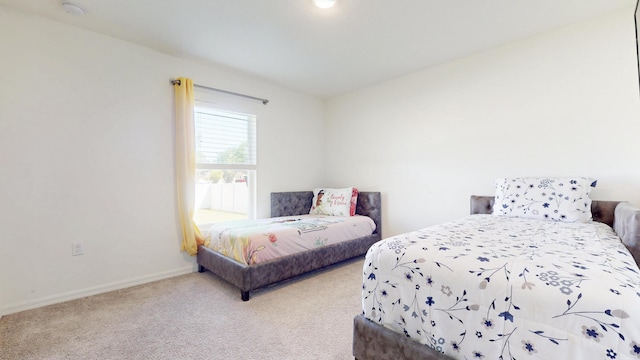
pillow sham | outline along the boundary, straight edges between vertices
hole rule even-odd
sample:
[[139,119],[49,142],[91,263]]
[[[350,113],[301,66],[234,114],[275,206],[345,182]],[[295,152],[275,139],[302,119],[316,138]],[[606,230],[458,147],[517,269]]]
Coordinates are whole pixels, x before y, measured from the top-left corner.
[[318,188],[313,190],[313,195],[312,205],[309,214],[314,215],[348,216],[355,215],[358,191],[357,188],[350,187],[337,189],[331,188]]
[[533,177],[529,178],[503,178],[495,180],[496,188],[495,201],[492,214],[516,217],[552,220],[566,222],[587,222],[592,221],[590,193],[597,181],[589,178],[579,177],[553,178],[548,177]]

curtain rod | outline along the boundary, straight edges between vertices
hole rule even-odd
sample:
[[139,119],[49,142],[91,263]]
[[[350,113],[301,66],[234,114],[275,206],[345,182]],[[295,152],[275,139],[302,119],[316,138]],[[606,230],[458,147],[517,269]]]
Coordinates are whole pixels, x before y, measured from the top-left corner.
[[[268,99],[260,98],[248,95],[233,92],[225,90],[214,88],[196,84],[193,84],[194,87],[196,87],[204,89],[223,93],[227,94],[241,97],[260,101],[265,105],[267,105],[269,101]],[[171,80],[171,84],[174,85],[181,85],[181,81],[178,79],[173,79],[175,80]]]

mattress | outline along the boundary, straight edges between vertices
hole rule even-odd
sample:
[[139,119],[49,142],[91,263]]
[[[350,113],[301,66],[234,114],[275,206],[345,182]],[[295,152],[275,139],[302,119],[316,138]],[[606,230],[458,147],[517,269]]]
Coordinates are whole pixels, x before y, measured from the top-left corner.
[[385,239],[373,245],[367,253],[363,271],[362,308],[366,318],[456,359],[522,359],[531,358],[552,359],[637,359],[640,355],[640,272],[632,257],[610,227],[600,223],[568,223],[487,215],[473,215],[462,219]]
[[375,229],[375,223],[370,217],[358,215],[344,217],[320,215],[299,215],[264,219],[231,221],[217,224],[205,230],[203,235],[209,240],[208,247],[245,265],[250,265],[315,248],[338,243],[358,238],[372,234]]

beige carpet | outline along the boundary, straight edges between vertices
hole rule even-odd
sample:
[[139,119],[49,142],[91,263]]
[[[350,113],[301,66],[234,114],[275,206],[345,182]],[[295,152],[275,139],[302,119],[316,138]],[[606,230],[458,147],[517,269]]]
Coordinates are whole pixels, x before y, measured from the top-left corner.
[[5,316],[0,321],[0,359],[344,359],[351,359],[352,325],[353,317],[361,311],[360,296],[363,259],[352,260],[276,285],[252,292],[250,302],[241,302],[239,290],[207,272],[190,274],[143,285]]

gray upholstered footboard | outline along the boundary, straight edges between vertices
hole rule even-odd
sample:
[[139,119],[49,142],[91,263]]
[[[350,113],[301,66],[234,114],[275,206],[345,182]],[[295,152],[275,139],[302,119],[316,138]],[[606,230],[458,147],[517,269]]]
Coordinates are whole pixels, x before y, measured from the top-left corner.
[[[314,270],[365,254],[370,246],[381,239],[381,196],[379,192],[360,192],[355,213],[371,217],[376,224],[376,231],[371,235],[341,243],[325,246],[261,263],[247,266],[203,246],[199,246],[197,257],[200,272],[208,270],[240,289],[242,300],[249,300],[250,291]],[[272,216],[302,215],[308,212],[311,206],[312,192],[288,192],[286,193],[272,193]]]
[[452,359],[444,355],[429,347],[411,339],[402,334],[397,333],[367,319],[362,315],[357,315],[354,319],[353,344],[353,354],[356,359],[361,360],[381,360],[422,359],[429,360],[442,359]]

